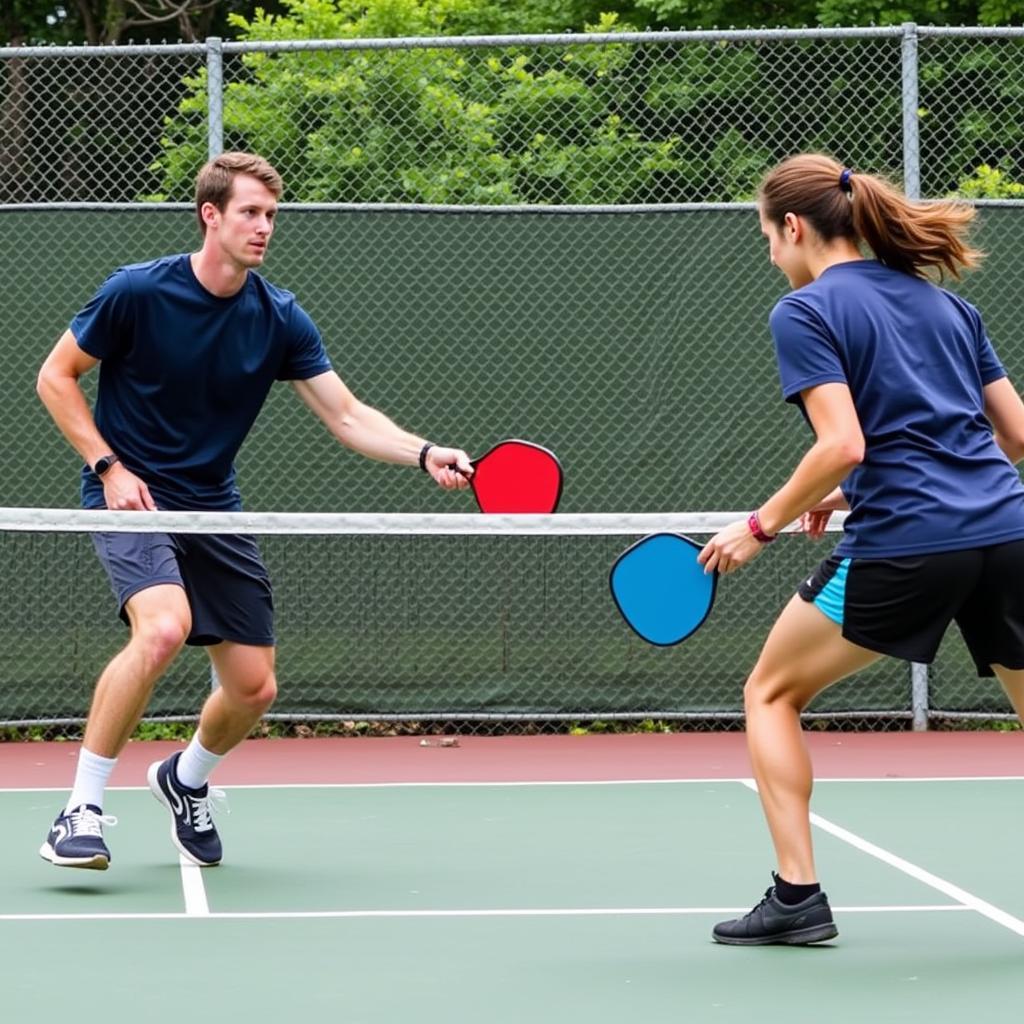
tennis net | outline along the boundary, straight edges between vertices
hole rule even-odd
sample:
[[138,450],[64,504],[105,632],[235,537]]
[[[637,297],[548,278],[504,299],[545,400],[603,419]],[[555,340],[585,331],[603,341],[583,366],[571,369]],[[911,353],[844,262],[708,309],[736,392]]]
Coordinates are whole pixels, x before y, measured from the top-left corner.
[[[256,534],[275,585],[280,697],[270,717],[289,721],[442,723],[487,733],[525,722],[661,721],[716,728],[740,722],[743,684],[770,625],[797,585],[830,546],[789,535],[743,572],[722,581],[713,617],[693,638],[673,649],[650,648],[618,617],[606,579],[614,558],[635,538],[662,529],[706,538],[741,513],[652,514],[464,515],[117,512],[0,508],[2,678],[0,723],[65,725],[83,720],[97,674],[128,637],[88,538],[89,531]],[[904,727],[914,714],[910,665],[889,660],[865,672],[855,684],[824,693],[811,711],[827,721],[850,720],[869,728]],[[191,720],[211,681],[204,652],[188,648],[158,685],[147,716],[151,721]]]

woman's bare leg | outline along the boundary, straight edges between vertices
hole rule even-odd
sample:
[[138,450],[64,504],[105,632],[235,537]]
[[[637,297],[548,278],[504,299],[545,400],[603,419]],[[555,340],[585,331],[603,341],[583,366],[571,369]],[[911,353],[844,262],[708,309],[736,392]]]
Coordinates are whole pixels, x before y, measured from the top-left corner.
[[796,884],[809,884],[817,881],[810,833],[809,804],[813,782],[812,767],[801,730],[800,713],[818,693],[840,679],[875,662],[881,655],[853,644],[843,638],[840,627],[810,603],[795,595],[772,628],[744,690],[748,746],[761,800],[776,851],[778,872],[786,881]]

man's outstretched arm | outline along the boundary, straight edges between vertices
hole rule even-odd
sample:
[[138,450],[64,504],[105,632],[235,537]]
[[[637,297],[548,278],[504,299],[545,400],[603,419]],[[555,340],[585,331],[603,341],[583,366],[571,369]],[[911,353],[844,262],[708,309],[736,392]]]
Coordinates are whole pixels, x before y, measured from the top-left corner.
[[[410,466],[418,465],[426,440],[401,428],[380,411],[358,400],[333,370],[311,378],[292,382],[298,395],[342,444],[370,458]],[[468,455],[460,449],[433,444],[426,453],[425,468],[440,486],[447,488],[465,488],[473,471]]]

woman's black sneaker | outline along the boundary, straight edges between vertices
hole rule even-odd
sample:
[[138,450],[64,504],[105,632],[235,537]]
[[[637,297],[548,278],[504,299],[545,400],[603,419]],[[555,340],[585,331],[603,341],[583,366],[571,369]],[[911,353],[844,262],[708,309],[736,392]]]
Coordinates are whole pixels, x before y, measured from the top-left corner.
[[838,935],[826,894],[821,891],[796,904],[784,904],[778,898],[773,884],[758,904],[743,917],[718,923],[713,929],[713,938],[717,943],[737,945],[759,945],[772,944],[803,945],[830,940]]

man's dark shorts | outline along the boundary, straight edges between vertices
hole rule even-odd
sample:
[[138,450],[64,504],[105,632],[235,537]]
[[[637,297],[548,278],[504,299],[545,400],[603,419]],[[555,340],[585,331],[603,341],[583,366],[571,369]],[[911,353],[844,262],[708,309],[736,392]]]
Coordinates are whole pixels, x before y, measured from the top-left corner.
[[798,588],[799,595],[841,626],[843,637],[858,645],[884,654],[917,662],[932,663],[949,623],[956,621],[981,677],[993,676],[992,664],[1015,670],[1024,669],[1024,541],[1014,541],[983,548],[887,559],[854,559],[831,556]]
[[92,535],[93,544],[110,580],[123,621],[129,623],[124,606],[135,593],[155,585],[174,584],[184,587],[191,608],[192,628],[186,643],[195,646],[207,646],[226,640],[253,646],[273,646],[275,642],[271,583],[254,538],[241,535],[96,533]]

